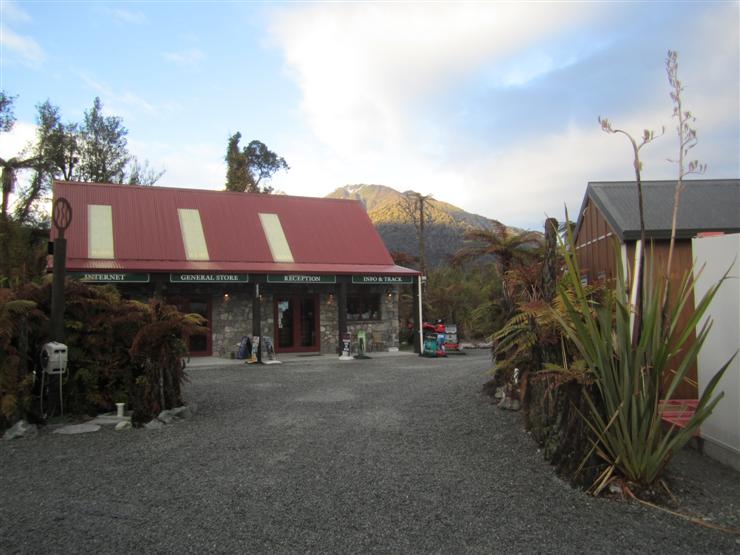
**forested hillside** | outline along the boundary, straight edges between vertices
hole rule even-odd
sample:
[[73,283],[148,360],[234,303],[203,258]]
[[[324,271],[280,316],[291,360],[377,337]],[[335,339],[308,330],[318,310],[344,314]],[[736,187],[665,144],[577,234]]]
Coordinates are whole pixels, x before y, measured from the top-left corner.
[[[415,258],[418,254],[418,240],[415,227],[409,220],[407,197],[416,193],[412,191],[400,192],[390,187],[379,185],[349,185],[336,189],[326,197],[352,199],[362,202],[390,252],[402,252]],[[485,217],[467,212],[453,205],[430,197],[426,200],[427,222],[425,232],[427,266],[434,268],[446,263],[463,245],[465,231],[472,228],[490,229],[494,228],[494,222]]]

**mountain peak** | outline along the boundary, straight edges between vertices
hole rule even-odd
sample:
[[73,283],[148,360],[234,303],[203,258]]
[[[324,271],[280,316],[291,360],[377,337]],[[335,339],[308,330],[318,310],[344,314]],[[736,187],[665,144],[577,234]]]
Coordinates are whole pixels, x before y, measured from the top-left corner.
[[[388,186],[373,184],[353,184],[338,188],[327,196],[327,198],[354,199],[362,202],[367,212],[374,224],[388,223],[393,224],[401,224],[408,223],[407,207],[404,200],[419,193],[412,190],[401,192]],[[458,207],[440,200],[431,197],[426,201],[431,224],[448,225],[465,229],[470,228],[478,228],[491,229],[493,225],[492,220],[476,214],[469,213]]]
[[[416,228],[409,220],[407,199],[417,193],[412,190],[401,192],[388,186],[371,184],[354,184],[338,188],[326,197],[331,198],[350,199],[362,202],[371,220],[391,252],[405,253],[413,257],[418,254],[418,245]],[[460,208],[437,199],[430,197],[426,203],[429,218],[425,234],[427,238],[426,255],[428,264],[432,267],[444,263],[463,246],[465,230],[474,229],[492,229],[497,222],[476,214],[469,213]]]
[[328,198],[350,199],[360,201],[364,205],[367,212],[369,213],[380,206],[389,202],[395,202],[399,201],[402,195],[396,190],[388,186],[371,184],[354,184],[341,187],[326,196]]

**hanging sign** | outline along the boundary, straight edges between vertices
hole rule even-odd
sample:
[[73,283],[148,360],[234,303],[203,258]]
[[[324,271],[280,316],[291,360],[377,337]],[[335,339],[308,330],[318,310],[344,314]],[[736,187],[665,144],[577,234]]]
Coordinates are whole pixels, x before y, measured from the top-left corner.
[[83,282],[92,283],[149,283],[151,274],[147,273],[108,272],[69,272],[68,275],[72,278]]
[[275,275],[267,274],[267,283],[296,284],[332,284],[336,283],[336,275],[307,275],[303,274],[287,275]]
[[248,274],[235,274],[213,273],[170,273],[170,283],[245,283],[249,281],[249,277]]
[[396,284],[413,284],[413,278],[409,276],[371,276],[373,275],[360,276],[356,276],[352,276],[352,284],[359,284],[371,285],[376,284],[383,285]]

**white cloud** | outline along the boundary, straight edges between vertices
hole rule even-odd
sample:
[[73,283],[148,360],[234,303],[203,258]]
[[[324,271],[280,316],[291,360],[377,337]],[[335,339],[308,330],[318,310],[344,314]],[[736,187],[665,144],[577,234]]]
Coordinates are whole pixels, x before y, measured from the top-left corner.
[[20,56],[25,63],[36,66],[42,63],[45,59],[45,55],[43,49],[33,38],[17,34],[5,25],[0,25],[0,43],[6,48]]
[[[5,159],[27,155],[26,147],[35,139],[36,130],[36,126],[30,123],[21,121],[17,121],[10,132],[0,133],[0,157]],[[16,192],[26,186],[30,183],[31,171],[21,171],[16,176],[17,181],[16,188]],[[11,194],[9,204],[11,211],[14,206],[17,199],[17,194]]]
[[26,23],[31,21],[31,17],[19,7],[17,3],[9,0],[3,0],[0,4],[0,11],[2,14],[3,19],[10,21],[21,23]]
[[156,185],[161,186],[223,190],[226,172],[225,163],[223,159],[224,151],[210,143],[199,143],[179,144],[175,146],[171,144],[143,142],[131,139],[129,143],[130,152],[138,157],[140,161],[149,160],[151,166],[156,170],[164,169],[165,173]]
[[583,21],[597,8],[591,5],[548,5],[476,4],[405,4],[321,5],[275,12],[272,33],[283,52],[287,66],[295,76],[303,92],[303,110],[316,136],[339,153],[348,154],[366,150],[389,151],[409,141],[408,116],[414,111],[416,102],[452,88],[482,64],[507,56],[530,43]]
[[180,66],[194,66],[206,58],[202,51],[196,48],[191,49],[175,52],[167,52],[163,54],[163,58]]
[[119,8],[109,10],[109,14],[115,19],[121,22],[129,24],[143,24],[148,22],[148,19],[144,13],[140,11],[133,11]]
[[[300,141],[282,147],[281,152],[291,164],[291,172],[275,179],[275,186],[292,194],[324,195],[339,186],[355,183],[380,183],[402,190],[411,188],[457,205],[469,211],[503,221],[510,225],[539,229],[546,216],[563,219],[565,203],[575,219],[588,181],[630,180],[634,178],[631,147],[624,136],[603,134],[594,118],[590,124],[568,124],[562,129],[532,138],[520,139],[513,135],[507,146],[498,150],[489,149],[485,144],[477,145],[467,157],[450,162],[411,148],[393,156],[370,152],[344,156],[328,156],[323,147],[311,147]],[[691,101],[691,108],[697,113],[700,142],[691,154],[710,166],[706,178],[735,177],[740,174],[740,157],[738,139],[726,140],[738,127],[738,107],[733,101],[733,89],[724,88]],[[637,109],[633,112],[609,114],[616,125],[639,137],[646,126],[658,131],[665,125],[666,134],[642,150],[643,179],[675,179],[677,169],[666,159],[675,158],[677,141],[670,116],[671,107],[667,97],[665,102]]]
[[[564,130],[521,143],[481,158],[465,175],[465,197],[461,198],[462,205],[514,225],[537,228],[546,216],[564,219],[564,204],[567,204],[571,219],[575,219],[588,181],[633,179],[632,150],[625,137],[603,134],[595,121],[592,127],[570,126]],[[644,148],[645,179],[667,178],[668,165],[661,160],[655,165],[655,147],[660,147],[660,142]],[[630,131],[639,134],[642,128],[638,122],[654,120],[654,114],[646,114],[635,121],[620,122]]]
[[0,157],[6,158],[11,158],[20,155],[28,144],[35,140],[36,126],[30,123],[21,121],[17,121],[10,132],[4,133],[0,133]]
[[576,56],[571,56],[563,60],[557,59],[555,54],[538,50],[534,52],[528,53],[523,57],[514,59],[502,68],[500,76],[500,81],[503,86],[510,87],[520,87],[525,86],[539,77],[546,75],[556,70],[560,70],[569,66],[577,61]]
[[[588,181],[633,179],[631,149],[625,139],[601,133],[595,118],[585,123],[565,114],[560,121],[553,119],[539,134],[525,133],[516,128],[500,128],[498,138],[476,137],[452,126],[450,115],[428,107],[441,97],[453,98],[471,76],[484,67],[489,86],[522,86],[569,67],[574,79],[583,53],[608,47],[610,55],[601,59],[619,59],[621,34],[585,39],[568,39],[564,55],[539,48],[544,41],[605,23],[608,6],[578,3],[498,4],[314,5],[275,11],[271,32],[302,92],[302,109],[312,134],[278,147],[293,169],[286,175],[276,175],[274,186],[293,194],[321,195],[349,183],[382,183],[401,190],[412,188],[458,205],[470,211],[524,227],[539,228],[546,214],[561,219],[565,202],[575,218]],[[740,174],[740,128],[737,7],[705,11],[701,18],[691,17],[692,33],[683,33],[674,48],[682,49],[681,68],[689,108],[696,113],[700,142],[692,155],[709,164],[708,177],[732,177]],[[645,125],[658,130],[665,124],[667,136],[644,149],[645,179],[671,179],[677,170],[665,159],[675,157],[676,141],[667,84],[664,95],[642,92],[633,84],[624,94],[635,103],[604,114],[639,137]],[[562,103],[586,96],[600,107],[599,91],[578,90],[575,82],[573,92],[552,97],[549,114],[558,114]],[[527,114],[521,103],[532,97],[511,98],[520,113]],[[503,105],[490,108],[494,114],[509,109]],[[453,108],[467,111],[469,103]]]
[[105,112],[114,113],[119,116],[124,117],[129,113],[131,109],[144,112],[151,115],[159,113],[160,109],[145,99],[129,91],[120,92],[116,91],[106,84],[100,82],[83,72],[78,72],[80,79],[89,87],[102,97]]

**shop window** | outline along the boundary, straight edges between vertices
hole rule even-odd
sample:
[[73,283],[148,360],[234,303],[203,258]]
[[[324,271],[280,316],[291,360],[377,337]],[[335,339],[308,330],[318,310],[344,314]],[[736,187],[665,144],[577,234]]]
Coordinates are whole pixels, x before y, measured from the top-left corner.
[[350,320],[381,320],[381,294],[364,293],[366,294],[350,295],[347,298],[347,318]]

